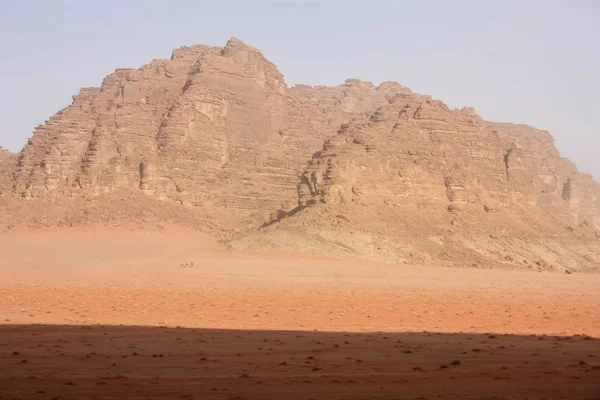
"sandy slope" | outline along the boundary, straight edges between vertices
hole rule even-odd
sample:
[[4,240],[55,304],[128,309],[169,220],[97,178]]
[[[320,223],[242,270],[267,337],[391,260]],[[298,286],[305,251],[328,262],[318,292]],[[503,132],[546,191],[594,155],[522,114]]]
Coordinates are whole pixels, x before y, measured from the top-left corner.
[[68,229],[0,234],[0,398],[224,398],[303,398],[430,398],[600,398],[600,342],[592,337],[600,337],[600,275],[562,274],[384,265],[303,257],[218,252],[216,242],[207,235],[188,230],[168,227],[162,230],[78,230]]

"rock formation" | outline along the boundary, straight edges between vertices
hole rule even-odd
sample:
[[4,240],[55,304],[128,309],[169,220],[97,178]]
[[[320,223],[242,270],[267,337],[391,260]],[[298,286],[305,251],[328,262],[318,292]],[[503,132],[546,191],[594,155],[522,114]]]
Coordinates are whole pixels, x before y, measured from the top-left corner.
[[504,123],[495,123],[487,122],[494,131],[513,143],[505,155],[507,178],[513,180],[513,184],[523,187],[527,187],[531,203],[537,204],[549,213],[573,224],[580,224],[600,230],[600,183],[596,182],[591,175],[580,173],[576,167],[570,160],[560,157],[559,153],[555,146],[553,138],[548,132],[539,130],[529,126]]
[[586,224],[600,230],[600,185],[589,175],[580,173],[572,162],[560,157],[550,134],[527,126],[484,122],[470,107],[454,112],[440,101],[427,100],[419,102],[415,95],[397,96],[392,103],[377,110],[368,123],[345,125],[310,162],[307,170],[303,173],[299,187],[299,205],[336,202],[345,203],[356,201],[367,206],[383,201],[396,202],[400,199],[407,199],[410,203],[423,199],[445,203],[452,210],[471,207],[492,211],[503,208],[528,207],[539,207],[565,221],[575,224]]
[[294,208],[296,201],[296,181],[307,160],[340,125],[387,102],[390,96],[411,91],[395,83],[385,83],[378,87],[358,80],[349,80],[342,86],[333,88],[301,86],[288,89],[281,73],[256,49],[232,37],[224,48],[199,45],[175,49],[170,60],[155,60],[139,69],[119,69],[104,79],[101,88],[86,88],[73,98],[73,103],[39,127],[19,156],[14,185],[16,191],[26,199],[55,199],[67,196],[92,196],[117,190],[136,188],[154,197],[221,213],[221,218],[229,219],[228,228],[263,222],[272,210]]
[[8,194],[12,191],[11,188],[11,168],[15,161],[15,155],[4,148],[0,147],[0,196]]
[[390,81],[375,86],[353,78],[336,87],[287,86],[281,73],[255,48],[232,37],[223,48],[199,45],[174,50],[169,60],[156,60],[138,69],[119,69],[104,79],[100,88],[83,88],[68,106],[39,127],[18,156],[0,150],[0,225],[75,225],[122,220],[148,221],[175,220],[237,237],[231,247],[271,247],[407,263],[425,262],[487,266],[516,266],[541,269],[597,270],[599,262],[600,185],[559,154],[549,133],[527,126],[483,121],[472,109],[450,110],[445,104]]
[[582,174],[567,160],[560,158],[549,134],[528,127],[484,122],[472,109],[451,110],[442,102],[398,94],[391,103],[378,109],[369,119],[344,125],[309,162],[298,186],[298,208],[261,231],[234,242],[233,247],[275,247],[322,253],[408,263],[430,262],[453,265],[460,263],[482,266],[517,266],[539,269],[591,270],[598,267],[600,248],[594,239],[594,229],[599,229],[598,185],[588,175]]
[[13,155],[14,154],[0,146],[0,162],[1,162],[7,159]]

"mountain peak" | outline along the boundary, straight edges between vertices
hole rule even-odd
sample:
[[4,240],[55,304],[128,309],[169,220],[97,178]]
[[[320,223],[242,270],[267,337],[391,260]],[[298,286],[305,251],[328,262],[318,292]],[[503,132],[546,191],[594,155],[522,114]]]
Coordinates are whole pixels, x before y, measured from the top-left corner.
[[227,42],[223,50],[226,51],[226,50],[245,51],[250,51],[258,53],[262,52],[258,49],[252,46],[247,44],[243,41],[239,39],[236,37],[231,37]]

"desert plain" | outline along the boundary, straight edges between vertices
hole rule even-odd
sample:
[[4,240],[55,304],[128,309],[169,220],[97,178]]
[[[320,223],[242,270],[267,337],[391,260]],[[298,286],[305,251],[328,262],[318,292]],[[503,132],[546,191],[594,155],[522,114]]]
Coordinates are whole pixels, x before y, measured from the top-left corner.
[[35,230],[17,229],[0,234],[0,399],[524,399],[600,399],[600,274],[469,269],[352,261],[279,252],[235,252],[224,250],[214,238],[198,231],[168,225],[115,227],[61,228]]

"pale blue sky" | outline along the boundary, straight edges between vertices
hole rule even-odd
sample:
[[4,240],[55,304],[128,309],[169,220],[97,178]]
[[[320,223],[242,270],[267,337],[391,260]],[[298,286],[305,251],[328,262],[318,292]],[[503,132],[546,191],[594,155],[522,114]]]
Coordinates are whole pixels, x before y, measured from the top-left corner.
[[169,58],[172,48],[199,43],[221,46],[233,35],[259,48],[281,70],[290,86],[297,83],[335,85],[351,77],[375,82],[395,80],[417,92],[429,94],[453,107],[472,106],[487,120],[526,123],[551,131],[563,156],[569,157],[584,171],[600,176],[600,0],[395,1],[265,1],[89,0],[0,0],[0,145],[14,151],[20,150],[35,127],[71,101],[71,96],[84,86],[98,86],[104,77],[118,67],[138,67],[155,58]]

